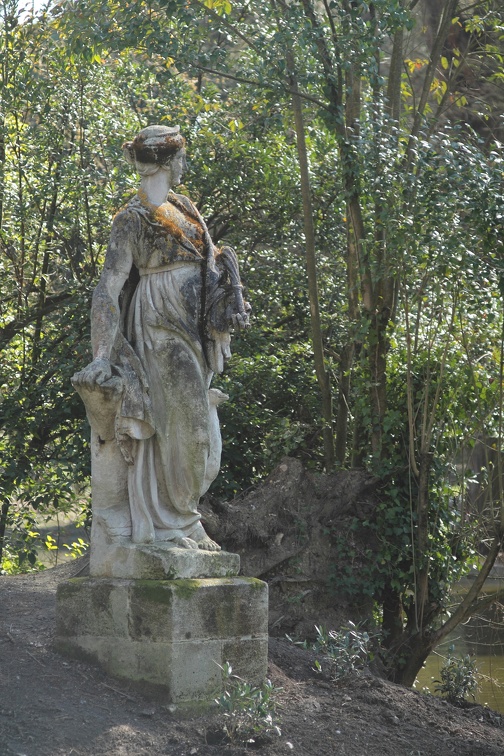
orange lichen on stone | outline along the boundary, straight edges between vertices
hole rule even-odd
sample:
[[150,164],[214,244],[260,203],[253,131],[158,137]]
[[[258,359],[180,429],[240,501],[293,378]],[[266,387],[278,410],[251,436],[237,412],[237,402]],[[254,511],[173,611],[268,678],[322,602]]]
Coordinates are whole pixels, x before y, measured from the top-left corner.
[[199,220],[180,202],[171,196],[166,203],[173,205],[184,217],[185,222],[189,224],[193,229],[194,237],[185,235],[176,222],[170,219],[167,215],[163,205],[157,206],[148,201],[146,192],[142,189],[139,189],[137,195],[142,204],[150,211],[155,222],[159,224],[179,242],[188,238],[198,251],[203,250],[204,246],[202,225]]

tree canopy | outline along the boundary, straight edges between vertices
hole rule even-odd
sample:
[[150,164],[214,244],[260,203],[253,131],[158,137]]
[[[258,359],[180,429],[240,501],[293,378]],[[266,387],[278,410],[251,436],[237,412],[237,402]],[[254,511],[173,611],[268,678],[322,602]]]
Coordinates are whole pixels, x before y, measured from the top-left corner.
[[[485,509],[470,507],[466,494],[473,471],[466,460],[477,441],[496,449],[495,466],[500,466],[503,371],[503,141],[504,17],[499,1],[359,0],[259,0],[253,3],[218,0],[61,1],[22,21],[14,0],[2,2],[1,31],[0,256],[2,373],[1,422],[2,542],[9,517],[68,506],[87,486],[86,432],[82,406],[72,392],[68,377],[87,359],[89,299],[103,258],[111,218],[134,189],[134,179],[117,159],[123,141],[149,122],[179,123],[188,140],[190,168],[185,188],[207,219],[214,240],[237,246],[254,309],[255,329],[235,342],[232,370],[220,383],[232,399],[223,411],[225,463],[213,495],[229,497],[261,479],[285,453],[299,455],[311,469],[329,471],[342,466],[364,466],[376,477],[380,503],[372,520],[354,523],[378,539],[379,550],[368,554],[369,569],[353,577],[352,589],[371,593],[379,606],[390,677],[411,684],[425,657],[453,626],[478,608],[480,588],[503,542],[504,508],[500,483]],[[475,561],[483,567],[468,598],[448,618],[449,587]],[[331,534],[351,550],[351,534]]]

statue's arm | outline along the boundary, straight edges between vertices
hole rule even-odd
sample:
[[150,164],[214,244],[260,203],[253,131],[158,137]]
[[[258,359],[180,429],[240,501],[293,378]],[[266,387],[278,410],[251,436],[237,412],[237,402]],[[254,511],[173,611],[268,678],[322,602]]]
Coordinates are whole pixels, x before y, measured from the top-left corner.
[[112,377],[110,357],[120,323],[119,295],[129,275],[133,262],[132,246],[134,230],[127,218],[117,216],[114,223],[103,270],[93,295],[91,313],[91,337],[93,356],[93,362],[74,376],[72,382],[91,390],[103,384]]
[[97,286],[93,294],[91,313],[91,340],[94,359],[105,359],[109,360],[119,326],[120,317],[119,302],[119,296],[128,276],[132,266],[132,257],[127,246],[119,250],[113,247],[112,242],[108,249],[104,268]]

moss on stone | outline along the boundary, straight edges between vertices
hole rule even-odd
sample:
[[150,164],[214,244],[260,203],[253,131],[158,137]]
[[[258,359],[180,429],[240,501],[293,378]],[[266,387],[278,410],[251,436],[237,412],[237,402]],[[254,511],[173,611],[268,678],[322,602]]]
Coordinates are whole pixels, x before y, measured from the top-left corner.
[[222,601],[214,607],[214,619],[217,631],[220,636],[226,638],[229,633],[229,628],[233,627],[236,621],[235,618],[239,615],[240,611],[239,603],[241,598],[237,597],[230,597],[230,600]]
[[188,599],[192,597],[203,585],[202,580],[192,579],[179,579],[179,580],[170,581],[174,587],[175,591],[177,597],[183,599]]
[[92,608],[95,614],[105,611],[110,611],[110,596],[114,586],[109,582],[105,582],[97,581],[92,587],[90,594],[92,604]]
[[151,602],[170,605],[172,601],[173,591],[177,598],[188,599],[192,597],[200,588],[204,586],[204,581],[197,579],[177,579],[175,580],[135,580],[132,589],[132,597],[142,597]]
[[141,598],[157,604],[171,605],[172,601],[172,593],[168,588],[174,581],[150,580],[135,580],[131,588],[132,594],[132,598]]
[[250,577],[243,577],[242,580],[249,584],[252,589],[256,590],[261,591],[263,590],[265,585],[264,581],[262,581],[256,578]]
[[57,592],[58,596],[62,596],[67,597],[71,596],[81,591],[82,586],[90,579],[86,577],[84,578],[72,578],[68,579],[61,583],[57,587]]

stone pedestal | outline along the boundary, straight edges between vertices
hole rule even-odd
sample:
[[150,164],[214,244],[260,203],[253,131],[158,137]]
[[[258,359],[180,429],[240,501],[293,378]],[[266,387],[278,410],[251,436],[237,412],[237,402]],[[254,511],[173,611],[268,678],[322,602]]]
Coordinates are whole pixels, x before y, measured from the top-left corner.
[[56,648],[65,655],[99,664],[108,674],[138,684],[144,691],[168,703],[184,707],[211,703],[221,689],[221,666],[228,660],[236,674],[253,683],[264,679],[267,668],[267,629],[268,611],[267,584],[257,580],[238,577],[240,566],[239,556],[231,553],[181,548],[163,541],[146,544],[132,543],[126,464],[114,440],[105,440],[93,429],[92,445],[93,524],[91,541],[90,578],[78,578],[62,584],[58,587]]
[[232,577],[238,575],[240,567],[240,557],[236,554],[222,551],[216,552],[179,548],[163,542],[157,542],[150,544],[134,544],[124,537],[105,544],[97,538],[95,528],[91,545],[90,575],[94,577],[166,580],[212,577]]
[[216,578],[165,580],[140,580],[93,578],[75,578],[58,586],[56,646],[59,651],[71,657],[98,663],[111,675],[142,684],[147,692],[154,693],[167,703],[184,706],[212,702],[222,686],[220,665],[227,661],[231,663],[234,672],[250,682],[258,682],[265,678],[267,663],[267,584],[253,578]]

